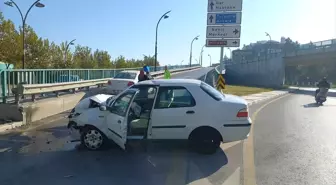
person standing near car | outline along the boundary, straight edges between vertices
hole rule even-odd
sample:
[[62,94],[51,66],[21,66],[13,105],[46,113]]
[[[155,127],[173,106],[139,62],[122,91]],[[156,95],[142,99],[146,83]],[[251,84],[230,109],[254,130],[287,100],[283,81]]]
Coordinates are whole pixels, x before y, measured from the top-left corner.
[[145,73],[145,79],[148,80],[152,80],[153,78],[150,73],[150,69],[149,66],[145,65],[143,68],[143,69]]
[[170,71],[168,70],[167,66],[165,66],[164,75],[164,79],[170,79],[171,77]]
[[141,69],[138,77],[138,82],[139,82],[147,80],[146,78],[147,78],[143,69]]

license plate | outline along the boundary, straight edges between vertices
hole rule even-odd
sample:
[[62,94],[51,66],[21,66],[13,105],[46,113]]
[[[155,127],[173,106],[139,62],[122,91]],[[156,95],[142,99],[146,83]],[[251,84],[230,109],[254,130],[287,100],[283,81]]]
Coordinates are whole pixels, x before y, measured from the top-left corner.
[[326,100],[326,98],[324,97],[319,98],[322,100]]

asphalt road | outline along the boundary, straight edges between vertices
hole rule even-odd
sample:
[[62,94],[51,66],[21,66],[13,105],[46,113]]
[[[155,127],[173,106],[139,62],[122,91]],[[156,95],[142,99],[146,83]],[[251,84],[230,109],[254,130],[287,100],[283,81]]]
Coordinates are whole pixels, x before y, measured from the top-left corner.
[[317,107],[314,102],[313,91],[300,91],[296,94],[292,95],[283,98],[269,105],[259,113],[255,121],[254,132],[254,148],[256,175],[257,184],[263,185],[276,184],[315,185],[319,184],[324,185],[336,184],[336,134],[336,121],[332,118],[336,111],[336,102],[335,93],[330,93],[327,102],[323,106]]

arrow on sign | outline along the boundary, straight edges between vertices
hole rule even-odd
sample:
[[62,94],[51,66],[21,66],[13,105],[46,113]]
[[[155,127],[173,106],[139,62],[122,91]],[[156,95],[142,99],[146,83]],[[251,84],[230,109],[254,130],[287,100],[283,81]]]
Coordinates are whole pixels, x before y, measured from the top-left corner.
[[214,3],[212,1],[210,4],[211,10],[213,10]]
[[239,32],[239,31],[240,30],[236,29],[232,32],[235,33],[236,36]]
[[232,43],[236,45],[236,44],[239,42],[235,41]]
[[210,22],[211,24],[214,17],[212,15],[208,18],[210,19]]

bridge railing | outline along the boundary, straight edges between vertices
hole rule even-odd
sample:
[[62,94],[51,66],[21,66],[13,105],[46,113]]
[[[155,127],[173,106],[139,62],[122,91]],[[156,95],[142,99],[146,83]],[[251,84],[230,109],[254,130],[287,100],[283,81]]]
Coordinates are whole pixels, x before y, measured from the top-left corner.
[[[17,87],[20,84],[53,84],[69,82],[73,82],[91,80],[95,80],[107,78],[112,78],[120,72],[126,70],[140,70],[141,68],[130,68],[108,69],[9,69],[0,71],[0,97],[4,102],[7,97],[13,97],[14,95],[12,89]],[[170,70],[189,67],[189,65],[176,65],[174,66],[167,66]],[[157,66],[157,71],[161,71],[164,70],[164,66]],[[197,64],[191,66],[194,67],[199,65]],[[152,72],[154,67],[150,67]]]

